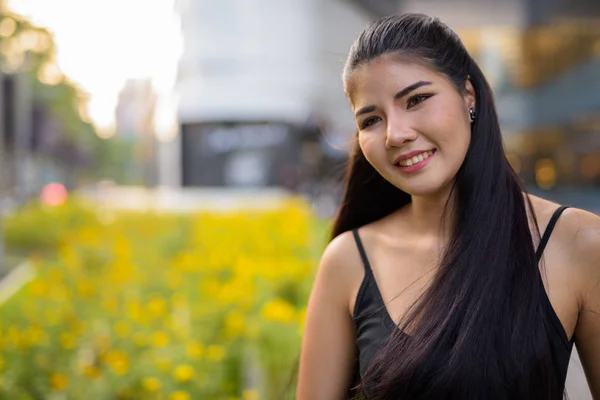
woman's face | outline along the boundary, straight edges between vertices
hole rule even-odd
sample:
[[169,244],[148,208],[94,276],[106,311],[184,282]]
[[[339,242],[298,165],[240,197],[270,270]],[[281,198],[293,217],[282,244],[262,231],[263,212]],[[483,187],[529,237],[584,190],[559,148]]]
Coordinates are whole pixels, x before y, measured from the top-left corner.
[[357,68],[348,78],[347,89],[359,131],[359,144],[366,158],[385,179],[400,189],[414,196],[432,196],[449,187],[465,158],[470,141],[470,107],[475,108],[475,96],[470,80],[465,83],[466,93],[462,95],[445,76],[422,65],[385,55]]

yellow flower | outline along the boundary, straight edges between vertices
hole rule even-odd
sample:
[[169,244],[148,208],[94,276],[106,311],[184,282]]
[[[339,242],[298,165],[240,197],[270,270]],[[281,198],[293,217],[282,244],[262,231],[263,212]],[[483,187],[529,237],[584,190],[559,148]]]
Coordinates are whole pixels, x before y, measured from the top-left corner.
[[71,329],[74,335],[81,335],[85,330],[85,326],[82,321],[78,320],[76,320],[72,322]]
[[157,378],[151,377],[147,377],[142,380],[142,385],[147,391],[154,392],[158,391],[161,387],[161,383]]
[[141,332],[135,332],[133,336],[133,342],[134,342],[136,346],[141,347],[147,346],[149,341],[148,337],[143,333]]
[[58,314],[55,310],[51,309],[47,310],[45,310],[43,317],[47,324],[51,326],[54,325],[58,324],[60,320],[60,318]]
[[88,282],[78,282],[76,286],[77,291],[80,296],[85,298],[87,297],[91,297],[96,293],[96,289],[95,286]]
[[262,316],[265,320],[270,321],[286,323],[292,322],[296,318],[296,313],[294,307],[286,301],[280,299],[276,299],[270,301],[264,305],[261,311]]
[[[85,228],[70,227],[63,244],[57,245],[58,263],[39,257],[38,275],[23,294],[14,298],[15,307],[23,311],[11,331],[9,324],[2,325],[0,335],[0,376],[11,376],[14,367],[7,356],[21,347],[34,346],[41,348],[44,341],[65,353],[81,350],[71,361],[75,371],[67,373],[58,369],[47,351],[34,351],[30,361],[31,367],[48,371],[47,380],[53,372],[64,372],[54,378],[54,387],[64,388],[55,395],[66,394],[78,378],[84,385],[101,384],[96,379],[114,381],[116,395],[123,394],[120,381],[138,382],[140,392],[129,395],[168,400],[196,399],[194,390],[211,385],[210,369],[230,358],[241,356],[236,339],[249,340],[259,338],[263,331],[276,323],[284,323],[293,335],[301,326],[305,311],[296,309],[294,303],[268,296],[290,286],[293,293],[305,286],[314,274],[313,267],[325,236],[315,228],[310,206],[300,201],[278,202],[271,209],[253,212],[239,211],[228,213],[204,212],[183,218],[165,214],[112,213],[110,225],[103,222],[83,223]],[[224,321],[217,339],[209,339],[204,322],[222,314]],[[236,400],[254,400],[262,395],[252,388],[229,395]],[[76,222],[65,210],[56,224]],[[137,363],[149,363],[150,371],[138,371]],[[8,320],[7,310],[0,308],[0,321]],[[52,298],[70,303],[53,304]]]
[[118,309],[119,303],[115,299],[111,298],[107,299],[103,302],[103,307],[110,311],[115,311]]
[[169,399],[170,400],[191,400],[191,399],[190,395],[186,392],[182,391],[178,391],[170,394]]
[[69,294],[65,286],[61,284],[56,284],[52,286],[51,285],[50,290],[49,297],[54,301],[60,303],[66,302],[69,298]]
[[65,390],[68,385],[68,377],[62,374],[55,373],[51,375],[50,380],[50,385],[53,389],[57,391],[61,391]]
[[207,358],[212,361],[218,361],[216,362],[223,360],[225,356],[225,348],[222,346],[216,345],[212,345],[207,348]]
[[140,320],[141,318],[142,313],[140,304],[136,302],[129,302],[131,303],[127,303],[126,307],[127,311],[127,314],[130,319],[136,321]]
[[76,339],[74,335],[72,333],[68,332],[65,332],[61,333],[60,338],[59,340],[62,347],[67,350],[72,349],[76,346]]
[[164,373],[168,371],[171,367],[171,362],[169,359],[163,358],[157,358],[155,361],[155,365],[156,367],[159,371]]
[[181,365],[177,367],[176,367],[173,373],[173,377],[179,382],[188,382],[193,379],[194,375],[194,370],[191,366],[187,365]]
[[152,336],[152,343],[154,347],[161,348],[168,346],[170,342],[169,338],[167,334],[159,331],[160,332],[154,332]]
[[245,329],[245,338],[252,340],[255,340],[258,336],[260,332],[260,324],[254,321],[249,321]]
[[188,307],[188,301],[185,296],[180,293],[176,293],[174,294],[173,294],[170,300],[171,300],[172,307],[175,309],[187,309]]
[[47,344],[48,340],[48,339],[47,335],[45,331],[39,327],[35,326],[33,326],[29,328],[27,332],[27,336],[28,340],[31,345],[43,345]]
[[167,283],[168,287],[174,290],[179,288],[181,284],[182,280],[182,278],[180,274],[179,274],[175,271],[171,271],[171,272],[167,274]]
[[247,389],[243,391],[242,398],[244,400],[259,400],[259,394],[258,390],[254,389]]
[[112,350],[106,354],[105,359],[106,364],[110,366],[117,375],[125,375],[129,370],[129,358],[128,354],[121,350]]
[[86,377],[93,379],[97,379],[101,377],[101,372],[96,367],[92,366],[87,366],[83,367],[83,375]]
[[63,279],[63,277],[62,272],[55,268],[49,270],[47,276],[49,281],[55,283],[61,283]]
[[204,352],[204,348],[202,344],[194,342],[191,342],[187,344],[186,348],[186,352],[187,356],[193,359],[199,359],[203,356]]
[[47,291],[47,288],[44,282],[39,280],[35,280],[37,281],[32,282],[30,288],[31,291],[33,295],[37,297],[41,297],[45,295]]
[[304,327],[306,316],[306,311],[307,311],[306,307],[303,307],[298,313],[297,317],[296,317],[299,324],[302,328]]
[[128,323],[124,321],[118,321],[114,326],[114,330],[117,335],[122,338],[125,338],[130,335],[131,329]]
[[103,334],[101,334],[94,338],[94,342],[98,352],[102,353],[108,350],[111,346],[111,338],[107,335]]
[[127,374],[129,371],[129,364],[127,360],[123,359],[120,360],[115,362],[112,366],[113,371],[118,375],[122,376],[123,375]]
[[225,327],[228,337],[235,337],[243,333],[244,331],[245,320],[244,316],[241,312],[237,311],[232,311],[226,316],[225,323]]
[[160,317],[166,314],[167,307],[166,306],[166,302],[162,299],[160,298],[156,298],[152,300],[147,304],[148,309],[152,315],[156,317]]

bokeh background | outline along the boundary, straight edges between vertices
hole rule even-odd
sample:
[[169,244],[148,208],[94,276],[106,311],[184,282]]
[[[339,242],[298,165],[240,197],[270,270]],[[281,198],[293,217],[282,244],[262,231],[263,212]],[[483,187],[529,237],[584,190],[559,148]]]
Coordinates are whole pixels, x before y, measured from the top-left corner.
[[[148,399],[155,400],[222,399],[292,399],[306,301],[331,220],[341,198],[341,180],[355,125],[339,78],[349,46],[368,22],[386,14],[409,11],[439,16],[455,30],[485,72],[494,90],[507,154],[531,192],[561,203],[600,213],[600,2],[594,0],[107,0],[0,0],[0,395],[0,399]],[[591,399],[576,354],[567,379],[570,399]]]

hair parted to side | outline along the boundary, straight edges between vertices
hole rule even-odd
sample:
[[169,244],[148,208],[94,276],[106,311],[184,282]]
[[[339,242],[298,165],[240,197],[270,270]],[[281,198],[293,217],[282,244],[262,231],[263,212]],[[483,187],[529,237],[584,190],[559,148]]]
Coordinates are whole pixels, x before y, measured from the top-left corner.
[[[357,388],[359,395],[367,392],[369,399],[488,399],[550,399],[564,386],[555,361],[542,306],[543,287],[541,283],[526,211],[531,205],[524,197],[525,189],[506,159],[492,92],[481,71],[456,34],[438,19],[419,14],[404,14],[382,18],[368,26],[352,46],[343,73],[345,83],[356,68],[383,55],[395,55],[422,63],[447,77],[462,94],[469,77],[475,90],[477,120],[472,123],[470,147],[454,182],[453,231],[433,283],[413,306],[381,351],[375,356]],[[332,237],[379,219],[410,202],[412,197],[383,179],[369,163],[356,143],[348,165],[343,201],[334,222]],[[410,325],[410,336],[402,332]]]

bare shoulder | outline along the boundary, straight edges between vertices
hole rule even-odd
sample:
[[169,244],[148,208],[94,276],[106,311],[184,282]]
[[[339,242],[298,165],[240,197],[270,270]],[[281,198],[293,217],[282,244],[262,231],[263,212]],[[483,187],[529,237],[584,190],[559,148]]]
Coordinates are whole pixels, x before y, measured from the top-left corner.
[[577,267],[583,281],[586,285],[593,282],[597,285],[600,281],[600,216],[587,211],[575,208],[570,208],[565,211],[563,226],[561,234],[561,239],[566,246],[571,246],[572,252],[573,265]]
[[[561,237],[561,242],[565,241],[572,245],[581,245],[585,246],[589,240],[596,241],[600,239],[600,216],[584,210],[573,207],[569,207],[562,213],[558,224],[553,232],[553,237],[556,235]],[[539,224],[540,231],[544,231],[554,213],[560,206],[560,205],[550,201],[533,195],[528,195],[531,201]]]
[[600,398],[600,334],[600,277],[600,217],[591,213],[582,210],[572,209],[565,221],[565,229],[571,237],[570,242],[572,246],[572,256],[575,276],[579,284],[579,311],[575,333],[577,349],[593,398]]
[[[572,248],[574,252],[574,256],[581,261],[586,261],[595,254],[600,256],[600,216],[584,210],[572,207],[570,207],[563,212],[553,234],[559,243]],[[558,204],[539,198],[532,199],[536,212],[541,218],[545,227],[556,209],[558,208]]]
[[321,258],[319,269],[319,278],[327,282],[327,286],[343,299],[350,300],[354,288],[359,286],[364,276],[364,269],[359,251],[355,240],[352,231],[346,231],[333,239],[326,247]]
[[361,260],[359,251],[355,240],[352,231],[346,231],[333,239],[326,247],[323,253],[322,260],[322,264],[326,265],[328,269],[346,271],[361,266]]
[[[552,240],[561,253],[568,257],[568,264],[572,272],[578,275],[582,283],[586,283],[600,279],[600,216],[578,208],[570,207],[563,212],[552,234]],[[535,212],[540,224],[540,232],[545,229],[552,215],[559,205],[535,196],[530,196]]]
[[[569,208],[564,211],[552,233],[548,246],[550,275],[556,277],[554,287],[554,296],[550,296],[561,320],[566,323],[567,331],[573,330],[579,356],[594,398],[600,398],[600,330],[600,319],[597,315],[600,311],[600,217],[587,211],[575,208]],[[544,229],[558,205],[531,195],[532,204],[540,222],[540,230]],[[573,302],[564,300],[570,296],[560,296],[565,292],[573,295]]]

